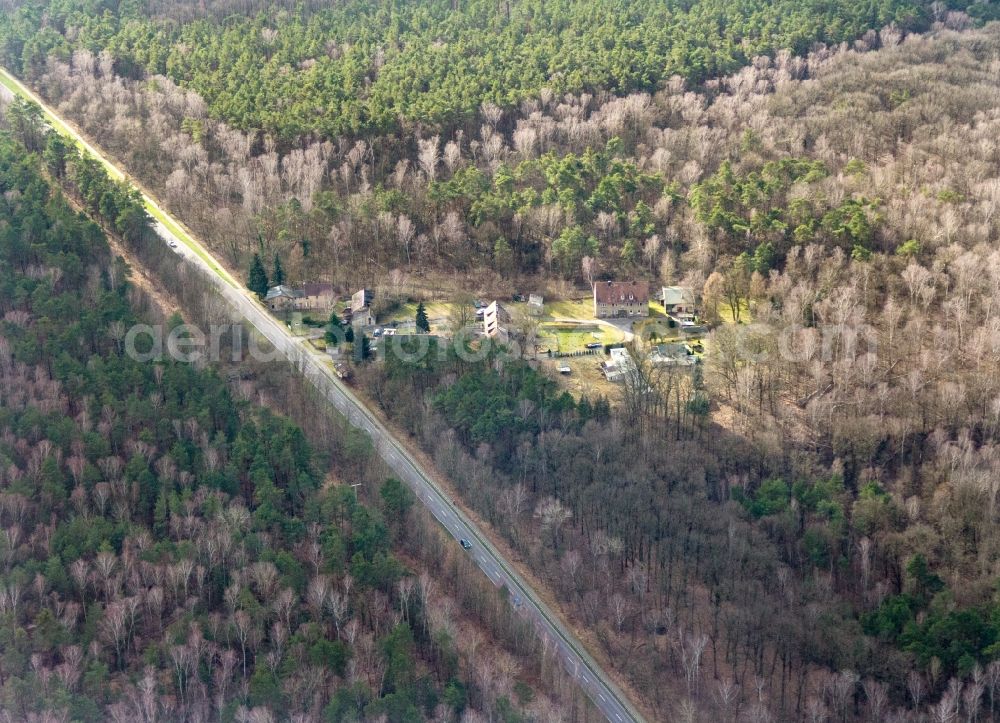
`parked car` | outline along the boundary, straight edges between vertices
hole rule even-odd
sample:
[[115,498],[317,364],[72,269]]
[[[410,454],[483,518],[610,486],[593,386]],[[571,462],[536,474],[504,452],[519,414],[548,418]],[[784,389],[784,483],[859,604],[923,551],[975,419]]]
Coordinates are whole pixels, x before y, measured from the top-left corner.
[[590,349],[595,349],[600,348],[604,345],[600,342],[590,342],[585,345],[585,348]]
[[460,543],[463,548],[463,549],[468,550],[472,548],[472,545],[470,541],[466,539],[462,538],[460,541]]
[[378,327],[374,330],[373,334],[373,338],[377,338],[383,335],[383,329],[382,327]]

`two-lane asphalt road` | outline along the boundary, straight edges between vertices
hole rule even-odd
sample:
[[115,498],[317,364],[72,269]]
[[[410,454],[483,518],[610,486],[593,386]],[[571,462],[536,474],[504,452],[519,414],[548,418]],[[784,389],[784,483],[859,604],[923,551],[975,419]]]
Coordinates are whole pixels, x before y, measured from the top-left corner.
[[[170,244],[178,254],[204,273],[233,308],[286,358],[295,365],[351,424],[369,434],[379,454],[398,477],[407,484],[436,519],[456,540],[467,539],[472,545],[468,553],[494,585],[507,587],[520,612],[532,621],[540,635],[550,643],[566,668],[603,714],[614,723],[643,720],[634,707],[572,633],[517,573],[476,526],[453,503],[421,465],[379,420],[334,373],[329,359],[292,335],[284,325],[276,321],[250,292],[237,282],[183,226],[164,211],[150,195],[142,193],[147,209],[156,221],[155,230],[163,241]],[[87,142],[72,126],[58,117],[33,93],[5,70],[0,69],[0,83],[9,90],[40,104],[51,126],[99,159],[118,177],[126,176],[92,144]]]

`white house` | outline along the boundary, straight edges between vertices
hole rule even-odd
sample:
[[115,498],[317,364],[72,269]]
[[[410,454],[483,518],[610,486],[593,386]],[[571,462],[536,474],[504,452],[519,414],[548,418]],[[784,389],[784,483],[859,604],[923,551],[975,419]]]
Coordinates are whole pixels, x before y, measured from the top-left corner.
[[661,301],[667,314],[673,316],[692,316],[696,313],[695,296],[694,291],[690,287],[674,286],[662,287],[661,294]]
[[691,353],[690,349],[686,344],[674,343],[657,345],[650,351],[649,358],[650,362],[655,365],[672,366],[689,366],[697,363],[697,358]]
[[497,301],[494,301],[485,308],[483,315],[483,326],[485,335],[490,338],[495,338],[502,342],[508,341],[510,337],[510,326],[512,318],[507,310]]
[[352,295],[350,309],[351,313],[350,318],[350,322],[354,327],[371,326],[376,323],[376,319],[371,307],[374,297],[374,293],[372,290],[363,288],[356,292]]
[[635,374],[637,371],[635,363],[627,349],[618,347],[610,349],[610,360],[602,363],[601,370],[607,380],[611,382],[616,382],[623,381],[626,377],[626,375]]

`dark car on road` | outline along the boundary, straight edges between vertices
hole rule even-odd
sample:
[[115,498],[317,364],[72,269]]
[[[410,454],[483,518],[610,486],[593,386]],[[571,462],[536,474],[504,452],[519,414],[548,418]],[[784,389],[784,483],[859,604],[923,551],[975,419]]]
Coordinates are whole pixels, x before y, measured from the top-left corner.
[[460,543],[463,548],[467,550],[471,549],[472,545],[470,541],[464,538],[460,540]]

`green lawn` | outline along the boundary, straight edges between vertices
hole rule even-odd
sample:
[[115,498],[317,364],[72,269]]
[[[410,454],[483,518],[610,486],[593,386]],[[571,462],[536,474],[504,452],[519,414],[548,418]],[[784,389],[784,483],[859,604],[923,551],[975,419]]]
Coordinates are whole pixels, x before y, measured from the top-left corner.
[[652,334],[656,334],[660,339],[667,340],[681,337],[681,331],[679,327],[671,328],[666,318],[662,316],[658,318],[652,318],[645,320],[635,322],[634,329],[634,333],[641,338],[648,338]]
[[[425,301],[424,303],[426,312],[428,317],[432,321],[437,318],[451,318],[453,314],[457,311],[457,304],[452,302],[442,301]],[[392,312],[385,317],[385,321],[414,321],[416,314],[417,302],[409,302],[398,307]],[[474,315],[474,310],[470,310],[470,314]]]
[[584,350],[587,343],[598,342],[602,344],[620,342],[625,338],[623,333],[610,327],[596,324],[572,324],[544,323],[539,326],[538,333],[540,346],[544,349],[551,348],[555,351],[572,352]]
[[[431,328],[431,333],[443,333],[451,328],[452,320],[458,309],[457,303],[440,300],[424,302],[425,308]],[[415,321],[417,302],[410,302],[396,307],[393,311],[383,316],[378,316],[378,324],[383,325],[395,322],[411,322]],[[470,323],[476,322],[475,311],[470,305],[469,312]]]
[[589,298],[577,300],[564,300],[545,303],[544,318],[562,318],[571,319],[590,320],[594,318],[594,313],[593,300]]
[[[720,319],[725,323],[735,323],[733,309],[729,304],[722,302],[718,308]],[[740,307],[740,323],[746,324],[751,322],[752,318],[749,307],[748,302],[741,302]]]

